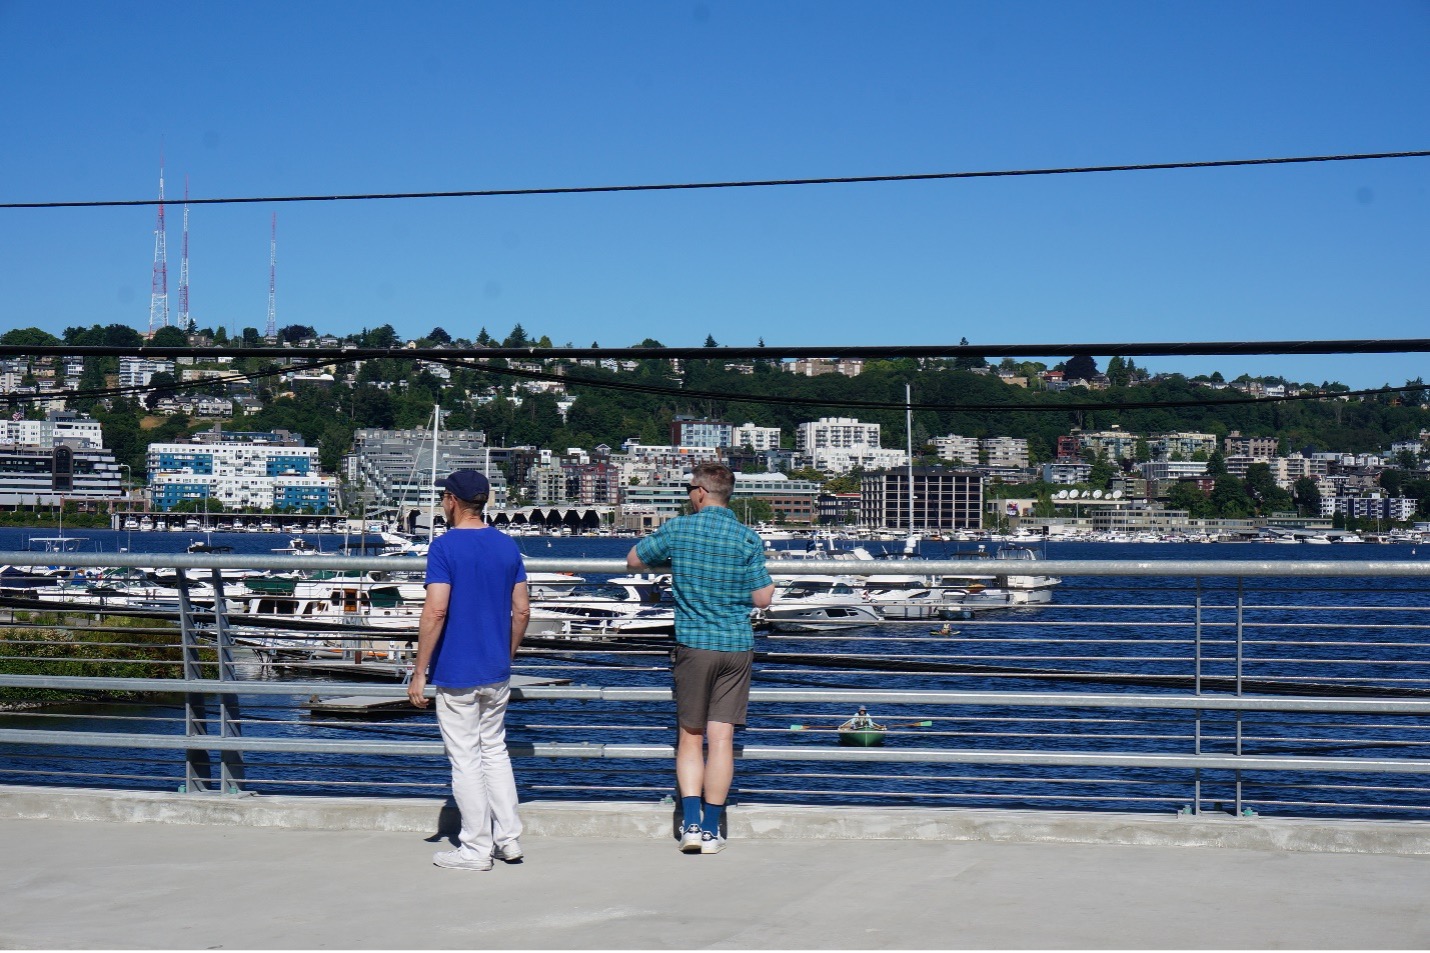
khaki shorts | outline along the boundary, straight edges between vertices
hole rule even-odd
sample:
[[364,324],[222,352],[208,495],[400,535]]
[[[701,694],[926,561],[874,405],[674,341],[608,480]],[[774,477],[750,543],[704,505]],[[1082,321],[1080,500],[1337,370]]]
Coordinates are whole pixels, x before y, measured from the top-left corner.
[[673,653],[674,693],[679,724],[689,730],[703,732],[707,722],[717,722],[740,726],[745,726],[754,650],[734,652],[703,650],[677,644]]

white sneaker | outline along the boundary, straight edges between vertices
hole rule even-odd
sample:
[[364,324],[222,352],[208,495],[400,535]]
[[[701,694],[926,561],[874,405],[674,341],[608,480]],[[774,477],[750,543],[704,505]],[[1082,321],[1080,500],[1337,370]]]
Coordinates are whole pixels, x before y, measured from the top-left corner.
[[702,833],[699,851],[703,854],[714,854],[723,850],[726,845],[726,839],[712,832],[706,831]]
[[473,857],[464,853],[462,849],[458,848],[453,850],[438,852],[433,855],[433,864],[438,867],[478,871],[489,871],[493,869],[493,861],[489,858],[484,860]]
[[524,856],[522,849],[518,842],[513,842],[505,847],[498,845],[493,849],[493,859],[502,861],[509,864],[522,863]]
[[690,824],[685,827],[680,840],[679,849],[685,853],[698,853],[702,851],[702,830],[698,824]]

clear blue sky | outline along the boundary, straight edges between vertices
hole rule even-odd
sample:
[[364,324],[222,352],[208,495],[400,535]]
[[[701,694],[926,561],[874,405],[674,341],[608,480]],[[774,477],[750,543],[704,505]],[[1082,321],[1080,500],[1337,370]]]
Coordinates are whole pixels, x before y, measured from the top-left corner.
[[[1425,2],[809,2],[137,3],[0,0],[1,192],[4,202],[153,198],[163,143],[169,198],[201,197],[490,189],[1014,169],[1430,149],[1430,6]],[[269,214],[278,211],[277,321],[344,333],[391,322],[401,334],[505,335],[517,324],[560,345],[703,344],[766,345],[1221,340],[1430,336],[1430,158],[1316,165],[674,193],[195,207],[191,211],[191,310],[199,327],[263,328],[267,315]],[[147,327],[155,209],[0,210],[3,327],[123,323]],[[1427,374],[1426,355],[1355,357],[1200,357],[1138,361],[1157,370],[1268,374],[1370,387]],[[181,209],[169,206],[169,302],[177,313]]]

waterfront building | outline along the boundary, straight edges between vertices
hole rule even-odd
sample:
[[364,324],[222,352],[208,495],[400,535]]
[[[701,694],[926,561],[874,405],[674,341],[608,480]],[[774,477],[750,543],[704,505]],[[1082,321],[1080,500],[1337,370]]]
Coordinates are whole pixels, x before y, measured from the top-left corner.
[[860,493],[821,493],[816,499],[816,508],[817,520],[821,525],[836,524],[854,524],[859,522],[862,497]]
[[686,415],[676,415],[670,424],[670,434],[672,444],[683,447],[723,448],[733,445],[733,426],[727,422],[705,418],[697,418]]
[[1145,534],[1163,535],[1187,532],[1189,512],[1185,510],[1174,510],[1156,504],[1141,502],[1132,502],[1119,505],[1106,505],[1098,506],[1090,512],[1093,531],[1097,533],[1127,536]]
[[[936,467],[913,467],[911,475],[908,467],[865,473],[861,482],[861,522],[866,526],[901,530],[906,532],[939,530],[978,529],[982,527],[983,493],[983,476],[975,471]],[[912,508],[910,504],[910,476],[912,476]]]
[[101,424],[94,419],[72,411],[49,411],[43,420],[0,420],[0,445],[51,450],[58,444],[64,444],[76,449],[101,449],[104,445]]
[[1413,519],[1419,502],[1413,498],[1387,496],[1377,492],[1359,496],[1322,496],[1321,501],[1321,516],[1332,517],[1338,514],[1354,518],[1403,522]]
[[757,452],[761,452],[780,449],[781,429],[777,427],[759,427],[751,421],[733,428],[729,446],[733,448],[745,448]]
[[336,503],[336,478],[320,474],[317,448],[302,446],[300,438],[269,442],[276,434],[266,433],[245,441],[243,435],[215,430],[198,434],[191,442],[150,444],[146,459],[151,507],[165,512],[186,501],[218,501],[225,509],[244,510],[291,508],[315,512],[331,509]]
[[[429,429],[395,430],[364,428],[354,434],[353,450],[347,461],[349,479],[361,485],[364,499],[378,504],[425,511],[438,505],[441,489],[433,486],[433,436]],[[499,467],[499,458],[512,456],[487,447],[485,432],[455,430],[440,432],[437,442],[436,473],[440,479],[456,469],[473,469],[486,473],[493,493],[488,505],[495,508],[507,506],[508,480]]]
[[[748,474],[735,473],[736,481],[731,500],[731,509],[738,515],[743,515],[739,503],[744,500],[757,499],[768,504],[776,522],[813,525],[816,515],[816,501],[821,491],[821,484],[814,481],[792,479],[781,473]],[[625,487],[623,512],[638,513],[648,516],[655,526],[688,511],[688,492],[684,489],[690,474],[686,472],[649,485]]]
[[0,508],[53,507],[72,501],[96,503],[119,501],[123,495],[122,472],[111,450],[103,448],[75,448],[60,442],[47,450],[34,447],[0,448]]

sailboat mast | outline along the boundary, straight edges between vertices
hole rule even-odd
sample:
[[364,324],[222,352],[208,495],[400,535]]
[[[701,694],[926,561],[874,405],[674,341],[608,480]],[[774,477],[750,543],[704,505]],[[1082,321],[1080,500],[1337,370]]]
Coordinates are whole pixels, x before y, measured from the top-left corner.
[[908,459],[907,467],[908,483],[908,529],[911,538],[914,531],[914,496],[912,426],[911,397],[911,385],[906,382],[906,432]]
[[434,405],[432,440],[432,475],[433,495],[429,507],[429,545],[435,537],[435,516],[436,502],[439,497],[436,491],[436,483],[438,479],[438,446],[440,419],[440,405]]

